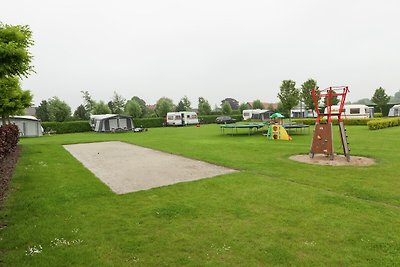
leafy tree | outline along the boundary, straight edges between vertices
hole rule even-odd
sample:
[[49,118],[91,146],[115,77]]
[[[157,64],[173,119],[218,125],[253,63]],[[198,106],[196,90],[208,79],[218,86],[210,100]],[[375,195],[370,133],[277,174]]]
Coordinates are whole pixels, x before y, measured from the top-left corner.
[[42,100],[40,104],[36,109],[36,114],[37,118],[44,122],[49,120],[48,104],[46,100]]
[[140,118],[142,115],[142,109],[139,103],[135,100],[130,100],[126,103],[125,108],[125,114],[127,114],[135,118]]
[[4,24],[0,22],[0,78],[17,76],[20,77],[26,77],[33,71],[33,67],[31,64],[32,56],[28,50],[34,43],[32,39],[32,33],[28,25],[17,25],[15,26]]
[[2,124],[5,125],[9,120],[9,116],[15,115],[20,113],[26,108],[31,106],[32,96],[29,90],[22,90],[20,86],[20,82],[18,77],[4,77],[0,79],[0,115],[2,119]]
[[108,106],[104,101],[100,100],[99,102],[95,103],[95,104],[92,111],[93,114],[110,114],[111,112],[110,108]]
[[253,102],[253,109],[264,109],[264,107],[262,103],[259,99],[255,100]]
[[177,112],[182,111],[190,111],[191,109],[191,103],[188,98],[187,96],[184,96],[179,102],[177,106],[176,105],[176,110]]
[[150,112],[147,107],[146,104],[146,102],[142,99],[137,96],[134,96],[130,99],[133,100],[139,103],[139,104],[141,108],[141,117],[147,116],[145,115],[149,112]]
[[232,110],[238,110],[239,108],[239,103],[236,99],[230,98],[225,98],[225,99],[221,101],[221,108],[225,102],[228,102],[230,105]]
[[184,104],[182,100],[180,100],[175,108],[176,113],[177,112],[182,111],[186,111]]
[[199,115],[207,115],[211,114],[211,107],[208,101],[202,97],[199,97],[198,100],[198,111]]
[[222,106],[222,114],[226,115],[230,115],[232,113],[232,109],[231,106],[228,101],[225,101]]
[[167,113],[173,111],[174,109],[174,105],[172,100],[166,97],[162,97],[157,101],[156,106],[155,112],[158,116],[159,117],[165,117]]
[[93,108],[96,103],[92,98],[88,91],[81,91],[84,102],[83,104],[87,113],[87,116],[90,117],[90,113],[92,113]]
[[392,103],[396,103],[394,104],[400,103],[400,90],[398,91],[394,94],[395,95],[391,97],[390,102]]
[[126,99],[124,99],[121,95],[117,94],[118,93],[114,91],[114,93],[111,101],[112,105],[111,104],[112,108],[110,108],[113,114],[121,114],[123,111],[126,103]]
[[[301,90],[300,97],[301,99],[304,103],[306,109],[311,109],[314,115],[315,105],[312,95],[311,90],[311,89],[315,89],[317,95],[318,94],[320,93],[319,88],[316,81],[312,79],[308,79],[308,80],[304,82],[301,86]],[[317,97],[317,103],[319,102],[320,98],[321,97]]]
[[84,106],[82,105],[83,104],[79,105],[75,111],[73,116],[75,119],[82,120],[89,120],[89,116],[90,117]]
[[377,88],[379,89],[376,89],[374,94],[372,98],[371,99],[372,102],[375,103],[380,110],[382,113],[383,111],[383,107],[385,107],[388,103],[390,99],[390,96],[387,95],[385,91],[386,90],[381,87]]
[[49,114],[49,119],[50,121],[54,121],[61,122],[67,120],[71,115],[71,109],[67,103],[61,100],[57,97],[53,97],[47,101],[48,103],[48,107],[47,107]]
[[368,98],[364,98],[359,100],[355,102],[353,103],[355,104],[360,104],[369,105],[373,104],[371,100]]
[[114,111],[114,105],[112,101],[109,101],[107,104],[108,108],[109,106],[110,112],[110,113],[115,114],[117,113],[115,112]]
[[278,93],[278,98],[280,99],[282,106],[283,110],[289,114],[291,109],[296,106],[299,102],[300,91],[299,90],[295,88],[296,83],[294,81],[290,80],[285,80],[281,82],[283,83],[280,87],[280,93]]
[[243,112],[243,110],[245,110],[249,109],[249,104],[246,102],[244,102],[240,104],[239,108],[241,115]]

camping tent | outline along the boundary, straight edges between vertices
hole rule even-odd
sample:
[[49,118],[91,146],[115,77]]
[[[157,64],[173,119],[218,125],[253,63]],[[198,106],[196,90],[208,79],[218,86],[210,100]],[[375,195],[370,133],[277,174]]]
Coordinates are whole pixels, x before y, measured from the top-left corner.
[[400,116],[400,105],[394,105],[389,111],[389,112],[388,116],[391,117],[396,117]]
[[90,123],[93,130],[97,132],[105,132],[126,131],[130,131],[134,130],[134,127],[132,117],[124,115],[114,114],[103,114],[99,115],[92,115],[90,118]]
[[13,116],[9,118],[11,123],[16,125],[19,129],[20,136],[27,137],[31,137],[42,136],[43,134],[43,129],[40,122],[36,117],[32,116]]

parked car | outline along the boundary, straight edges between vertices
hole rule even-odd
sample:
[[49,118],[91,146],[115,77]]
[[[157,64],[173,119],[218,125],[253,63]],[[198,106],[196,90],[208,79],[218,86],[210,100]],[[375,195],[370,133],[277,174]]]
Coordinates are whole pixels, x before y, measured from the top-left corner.
[[236,121],[237,120],[233,118],[228,116],[221,116],[216,118],[216,123],[219,124],[235,123]]

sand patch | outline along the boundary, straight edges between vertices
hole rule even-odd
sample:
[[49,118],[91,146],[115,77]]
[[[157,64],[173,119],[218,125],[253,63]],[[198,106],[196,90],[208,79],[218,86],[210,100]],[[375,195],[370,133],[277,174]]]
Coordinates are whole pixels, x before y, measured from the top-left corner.
[[78,160],[116,193],[121,194],[143,190],[183,182],[192,181],[229,173],[236,172],[235,170],[215,165],[208,163],[150,149],[117,141],[111,142],[104,142],[64,145],[64,148],[68,151]]
[[289,159],[300,162],[311,164],[325,165],[338,166],[367,166],[375,164],[375,162],[373,159],[364,157],[356,156],[351,156],[351,158],[350,162],[347,161],[345,156],[343,155],[335,155],[334,159],[330,160],[329,158],[324,155],[320,154],[316,154],[313,159],[308,156],[310,155],[294,155],[289,157]]

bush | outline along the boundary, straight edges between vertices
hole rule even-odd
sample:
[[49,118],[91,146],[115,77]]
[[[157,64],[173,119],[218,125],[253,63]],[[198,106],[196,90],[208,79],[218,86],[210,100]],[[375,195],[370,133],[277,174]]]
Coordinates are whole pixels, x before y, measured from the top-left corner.
[[374,117],[376,118],[380,118],[383,117],[382,113],[374,113]]
[[17,145],[19,138],[19,130],[17,126],[13,124],[7,124],[9,125],[4,125],[0,126],[0,159],[4,158],[7,155],[13,151],[14,151]]
[[372,121],[368,122],[368,126],[369,130],[373,130],[384,129],[384,128],[400,126],[400,118],[387,118],[383,119],[371,120]]
[[68,121],[64,122],[42,122],[42,126],[45,132],[51,132],[53,131],[59,134],[67,133],[86,132],[90,131],[92,130],[88,121]]
[[[366,118],[362,118],[364,119],[345,119],[343,120],[345,125],[367,125],[368,122],[375,119]],[[316,118],[307,118],[305,119],[292,119],[293,122],[301,123],[309,125],[315,125]],[[333,119],[332,121],[333,125],[338,125],[338,121],[337,119]],[[322,118],[321,123],[325,123],[327,119],[323,119]]]
[[157,118],[134,118],[133,121],[135,127],[152,128],[157,127],[161,127],[163,126],[165,122],[165,118],[155,117]]

